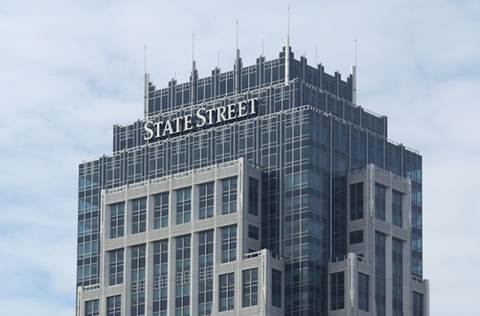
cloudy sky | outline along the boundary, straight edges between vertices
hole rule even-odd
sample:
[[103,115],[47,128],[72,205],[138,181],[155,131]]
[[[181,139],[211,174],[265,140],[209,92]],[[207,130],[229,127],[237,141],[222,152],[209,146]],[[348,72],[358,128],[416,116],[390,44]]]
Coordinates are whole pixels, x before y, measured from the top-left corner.
[[[0,2],[0,302],[2,312],[12,316],[29,315],[74,315],[75,288],[77,182],[78,164],[84,159],[110,153],[112,149],[112,125],[141,119],[143,112],[144,45],[147,45],[147,69],[156,87],[163,87],[175,76],[179,82],[186,82],[190,74],[192,54],[192,32],[195,32],[195,57],[201,78],[219,64],[223,71],[232,70],[235,53],[235,25],[238,18],[238,41],[244,65],[250,65],[264,52],[268,60],[276,58],[284,45],[287,31],[287,1],[169,1],[17,0]],[[357,37],[358,103],[369,110],[389,117],[389,138],[422,152],[424,165],[424,277],[431,280],[431,315],[440,316],[460,315],[469,316],[478,315],[478,306],[474,305],[480,295],[480,210],[474,199],[479,186],[480,139],[477,122],[480,116],[480,2],[476,0],[372,1],[317,1],[291,2],[290,17],[291,45],[296,57],[306,54],[309,64],[322,63],[329,74],[339,70],[346,79],[354,59],[354,39]]]

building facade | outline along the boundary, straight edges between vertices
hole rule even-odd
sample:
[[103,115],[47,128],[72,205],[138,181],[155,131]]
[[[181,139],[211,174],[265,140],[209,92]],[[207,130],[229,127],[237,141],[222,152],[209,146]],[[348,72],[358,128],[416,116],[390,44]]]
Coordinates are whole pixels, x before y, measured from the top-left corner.
[[277,59],[268,61],[261,55],[253,66],[244,67],[238,50],[233,70],[225,73],[216,68],[209,77],[199,78],[194,61],[189,82],[180,84],[172,79],[166,88],[157,89],[145,74],[144,118],[127,124],[114,126],[113,154],[83,161],[79,167],[78,246],[77,259],[77,315],[151,315],[155,316],[254,315],[429,315],[429,281],[423,279],[422,248],[422,158],[418,152],[387,138],[387,118],[371,112],[356,104],[355,67],[345,81],[337,71],[333,76],[325,73],[322,65],[311,67],[305,58],[295,59],[288,43]]

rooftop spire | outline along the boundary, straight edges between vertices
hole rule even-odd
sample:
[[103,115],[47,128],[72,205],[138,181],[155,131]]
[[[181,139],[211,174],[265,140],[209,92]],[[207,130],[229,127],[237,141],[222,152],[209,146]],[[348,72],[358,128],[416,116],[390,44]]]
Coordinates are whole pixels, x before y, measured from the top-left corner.
[[192,32],[192,61],[194,61],[194,32]]
[[235,90],[237,94],[240,93],[241,69],[240,71],[241,66],[240,51],[238,47],[238,19],[236,19],[236,50],[235,69]]
[[287,32],[287,36],[289,36],[290,24],[290,6],[288,6],[288,22],[287,26],[288,28]]
[[354,64],[356,67],[357,61],[357,39],[355,36],[355,59]]
[[357,40],[355,36],[355,51],[354,64],[351,69],[352,83],[352,102],[353,104],[357,104],[356,90],[356,85],[357,81],[356,74],[357,54]]
[[147,118],[148,116],[148,91],[149,79],[149,75],[146,71],[146,55],[147,47],[145,43],[144,50],[144,118]]
[[191,82],[191,87],[190,100],[191,104],[195,104],[196,100],[196,90],[198,73],[196,69],[196,63],[194,59],[194,32],[192,32],[192,63]]
[[289,81],[289,63],[290,55],[289,50],[290,52],[289,39],[290,19],[290,6],[288,6],[288,22],[286,42],[285,53],[285,85],[288,85]]

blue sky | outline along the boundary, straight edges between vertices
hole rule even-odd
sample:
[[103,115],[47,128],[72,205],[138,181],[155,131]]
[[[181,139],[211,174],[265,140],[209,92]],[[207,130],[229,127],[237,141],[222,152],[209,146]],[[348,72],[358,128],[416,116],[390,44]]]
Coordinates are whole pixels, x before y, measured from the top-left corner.
[[[192,54],[192,32],[195,32],[195,57],[200,77],[205,77],[219,64],[223,71],[232,70],[235,54],[235,27],[238,18],[238,41],[244,65],[253,64],[262,53],[262,41],[267,59],[276,58],[284,45],[287,31],[287,1],[124,1],[17,0],[0,2],[0,192],[0,307],[10,315],[73,315],[75,304],[77,173],[80,160],[110,153],[112,149],[112,125],[141,119],[143,112],[144,45],[147,45],[147,69],[156,87],[165,87],[174,76],[181,82],[187,81],[190,75]],[[472,304],[480,297],[479,282],[480,213],[474,198],[478,192],[480,141],[477,125],[480,114],[478,95],[480,88],[480,1],[370,1],[299,1],[290,4],[290,42],[296,58],[306,54],[309,64],[322,63],[328,73],[340,72],[346,78],[354,61],[354,39],[357,38],[358,91],[357,100],[362,107],[389,117],[389,138],[422,152],[424,165],[424,277],[431,280],[431,316],[478,315],[478,308]]]

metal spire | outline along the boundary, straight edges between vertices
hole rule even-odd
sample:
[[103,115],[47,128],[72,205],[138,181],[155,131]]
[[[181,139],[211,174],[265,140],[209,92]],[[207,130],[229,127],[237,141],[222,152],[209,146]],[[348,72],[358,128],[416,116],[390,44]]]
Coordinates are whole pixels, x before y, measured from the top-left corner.
[[289,50],[290,52],[289,39],[290,19],[290,6],[288,6],[288,24],[286,41],[285,54],[285,85],[288,85],[289,81],[289,61],[290,57]]
[[149,79],[149,75],[146,71],[146,55],[147,47],[145,43],[144,50],[144,118],[147,118],[148,116],[148,91]]
[[197,76],[196,63],[194,57],[194,32],[192,32],[192,63],[191,82],[191,86],[190,101],[192,105],[196,102],[196,90]]
[[236,50],[235,69],[235,88],[236,94],[240,93],[240,79],[241,73],[240,66],[241,68],[240,55],[240,51],[238,47],[238,19],[236,19]]
[[287,34],[289,37],[290,23],[290,7],[288,4],[288,23],[287,27],[288,26]]
[[194,61],[194,32],[192,32],[192,61]]
[[355,36],[355,53],[354,64],[351,69],[352,83],[352,102],[353,104],[357,104],[356,90],[357,80],[356,74],[357,56],[357,39]]
[[144,50],[144,75],[146,72],[146,55],[147,47],[145,43]]

